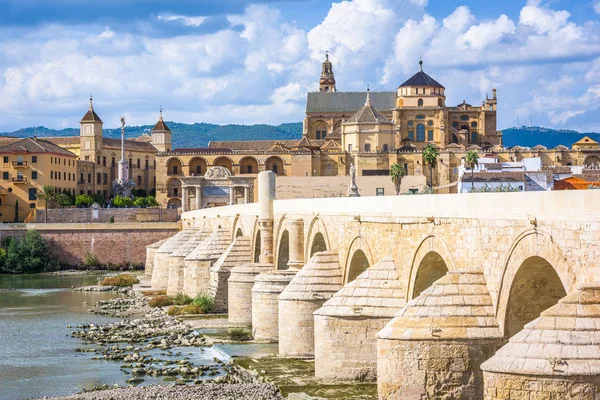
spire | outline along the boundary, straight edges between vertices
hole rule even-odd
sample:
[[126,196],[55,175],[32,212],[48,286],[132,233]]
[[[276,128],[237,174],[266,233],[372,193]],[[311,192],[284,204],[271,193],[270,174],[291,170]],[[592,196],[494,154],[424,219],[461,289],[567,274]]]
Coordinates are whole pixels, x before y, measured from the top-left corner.
[[91,92],[90,93],[90,105],[89,110],[92,111],[93,111],[93,96]]
[[367,90],[367,94],[366,99],[365,106],[369,106],[371,105],[370,96],[370,89],[368,84]]
[[162,121],[163,121],[163,109],[161,104],[160,109],[160,115],[159,120]]
[[332,64],[329,60],[329,51],[326,51],[326,58],[322,65],[322,71],[320,79],[320,85],[319,90],[322,92],[336,92],[335,79]]
[[89,102],[90,100],[89,107],[89,108],[87,112],[82,119],[81,122],[102,122],[98,115],[95,112],[93,108],[93,98],[92,93],[90,93]]
[[420,67],[420,71],[423,72],[423,63],[422,58],[419,62]]
[[160,109],[159,119],[152,130],[153,131],[166,131],[170,132],[170,130],[166,124],[163,119],[163,108],[161,104]]

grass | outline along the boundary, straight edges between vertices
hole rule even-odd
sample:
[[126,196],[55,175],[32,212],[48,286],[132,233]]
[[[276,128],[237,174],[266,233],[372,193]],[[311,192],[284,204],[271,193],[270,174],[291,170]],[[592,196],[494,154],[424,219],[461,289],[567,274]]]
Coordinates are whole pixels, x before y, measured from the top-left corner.
[[190,304],[194,299],[186,294],[184,293],[178,293],[177,295],[173,297],[173,304],[180,306],[182,306]]
[[237,341],[248,341],[252,339],[251,335],[248,332],[241,328],[232,328],[228,330],[228,336],[230,340]]
[[148,303],[149,307],[155,308],[156,307],[161,307],[170,306],[174,304],[173,299],[172,297],[164,295],[159,295],[151,298]]
[[134,275],[130,274],[122,274],[112,277],[108,277],[104,279],[100,282],[100,285],[105,286],[130,287],[136,284],[140,282]]
[[[175,306],[170,308],[167,313],[171,316],[183,315],[198,314],[207,314],[211,312],[214,306],[214,298],[211,296],[203,294],[197,296],[193,299],[186,295],[181,293],[173,298]],[[183,304],[178,304],[178,301]]]

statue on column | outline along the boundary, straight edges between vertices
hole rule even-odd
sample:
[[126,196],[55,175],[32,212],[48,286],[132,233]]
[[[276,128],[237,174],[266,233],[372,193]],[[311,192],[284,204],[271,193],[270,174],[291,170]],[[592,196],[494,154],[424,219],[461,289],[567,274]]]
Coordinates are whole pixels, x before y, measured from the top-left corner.
[[356,182],[356,169],[353,164],[351,164],[350,171],[351,183],[348,192],[348,196],[351,197],[360,197],[359,191]]
[[125,137],[125,118],[121,116],[121,159],[118,163],[118,179],[113,182],[113,192],[115,196],[120,195],[121,197],[132,198],[132,191],[135,187],[135,183],[130,179],[129,174],[129,165],[125,158],[125,147],[124,143]]

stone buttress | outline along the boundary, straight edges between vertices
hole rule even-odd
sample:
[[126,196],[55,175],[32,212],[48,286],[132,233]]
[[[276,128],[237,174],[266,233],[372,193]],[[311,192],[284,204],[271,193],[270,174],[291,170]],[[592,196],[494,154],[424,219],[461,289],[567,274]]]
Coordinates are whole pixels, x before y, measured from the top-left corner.
[[170,238],[157,249],[155,253],[154,264],[151,282],[152,289],[162,290],[166,290],[168,285],[170,255],[197,233],[199,229],[195,228],[188,228],[179,232]]
[[600,284],[585,284],[567,295],[552,307],[542,312],[540,317],[529,323],[490,359],[483,364],[485,392],[484,399],[488,400],[521,399],[561,399],[594,400],[600,398]]
[[184,271],[185,263],[184,259],[204,241],[208,238],[209,232],[204,230],[200,230],[185,243],[170,255],[169,264],[169,277],[167,289],[167,295],[174,296],[181,292],[184,292]]
[[448,273],[410,302],[377,334],[377,378],[379,399],[419,400],[426,398],[438,399],[444,398],[460,400],[482,399],[483,393],[483,380],[480,364],[493,355],[502,343],[503,337],[495,316],[491,298],[483,274],[477,271],[453,271]]
[[264,272],[270,271],[274,268],[272,264],[267,264],[251,263],[234,267],[231,271],[228,283],[228,319],[230,323],[242,325],[252,325],[252,289],[254,285],[256,276]]
[[230,276],[232,268],[239,265],[250,263],[252,255],[251,241],[250,237],[239,236],[231,243],[210,269],[210,282],[209,293],[214,299],[214,306],[213,311],[219,313],[226,313],[228,306],[228,280]]
[[146,246],[146,255],[145,272],[145,276],[151,278],[153,270],[154,264],[154,259],[156,251],[163,244],[169,239],[167,238]]
[[338,291],[342,288],[343,280],[339,265],[339,257],[337,251],[323,251],[315,254],[303,268],[295,276],[279,297],[279,355],[287,357],[299,357],[306,358],[313,357],[315,349],[314,320],[313,313],[318,309]]
[[278,297],[291,281],[298,271],[296,270],[276,270],[263,273],[255,277],[255,283],[252,289],[252,329],[254,340],[273,342],[279,341],[278,302]]
[[374,381],[377,377],[377,332],[384,328],[385,326],[404,305],[405,291],[397,273],[397,268],[391,257],[385,257],[378,263],[369,268],[354,280],[346,285],[314,313],[315,335],[315,372],[316,378],[369,381]]
[[210,269],[231,243],[231,236],[227,229],[223,228],[218,228],[212,233],[184,258],[184,292],[189,296],[194,297],[200,294],[208,295],[210,286]]

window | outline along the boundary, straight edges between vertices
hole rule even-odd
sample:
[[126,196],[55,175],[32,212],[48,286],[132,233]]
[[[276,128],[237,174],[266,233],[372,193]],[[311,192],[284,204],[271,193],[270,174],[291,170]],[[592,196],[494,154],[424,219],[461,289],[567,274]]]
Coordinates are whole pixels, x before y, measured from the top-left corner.
[[472,132],[471,135],[471,142],[473,143],[477,143],[478,139],[478,137],[477,132]]
[[89,161],[90,157],[88,156],[86,156],[84,157],[85,161]]
[[115,165],[116,161],[115,157],[112,157],[112,165],[111,163],[112,167],[115,167],[116,163]]
[[54,179],[54,173],[52,170],[50,175],[51,179]]
[[324,126],[320,126],[316,128],[316,138],[317,140],[324,139],[326,136],[326,127]]
[[105,168],[106,164],[106,156],[103,156],[102,163],[102,164]]
[[471,123],[471,127],[473,128],[477,128],[477,124],[478,125],[476,121],[474,121]]
[[276,175],[278,172],[278,166],[277,164],[273,164],[272,166],[272,170]]
[[91,173],[88,173],[88,176],[87,183],[92,183]]
[[108,184],[108,175],[107,173],[103,173],[103,183],[104,185]]
[[174,197],[178,197],[178,188],[173,188],[173,191]]
[[129,160],[129,169],[132,169],[133,163],[131,157]]
[[383,150],[384,152],[388,152],[388,145],[386,144],[383,145]]
[[35,188],[29,188],[29,199],[30,201],[34,201],[37,200],[37,189]]
[[371,145],[367,143],[366,145],[365,143],[365,152],[370,152],[371,150]]
[[408,121],[408,126],[411,127],[415,124],[414,123],[413,121]]
[[424,103],[423,104],[423,99],[419,99],[418,102],[418,107],[423,107]]
[[174,165],[176,166],[173,166],[173,174],[176,175],[178,174],[178,166]]
[[141,165],[140,159],[137,159],[137,167],[138,169],[142,166]]
[[424,142],[425,140],[425,126],[422,124],[418,124],[417,127],[417,134],[416,141],[419,142]]
[[414,141],[414,131],[409,131],[408,134],[408,138],[410,141]]
[[97,173],[97,184],[101,184],[102,176],[102,174],[101,173]]
[[385,188],[376,188],[376,196],[384,196],[385,194]]
[[3,162],[6,163],[10,162],[9,161],[9,157],[8,156],[4,156],[3,158]]
[[427,124],[429,125],[427,126],[433,126],[433,121],[431,120],[429,120]]
[[71,181],[71,173],[68,173],[68,180]]
[[80,173],[80,183],[84,183],[84,173]]
[[149,161],[147,158],[145,161],[145,168],[146,170],[149,169]]
[[143,177],[139,176],[137,178],[137,185],[140,186],[142,185],[142,178]]
[[30,203],[30,207],[31,209],[35,209],[36,208],[36,204],[34,203]]
[[469,116],[467,115],[463,115],[459,118],[463,121],[467,121],[469,120]]
[[[201,175],[202,173],[201,165],[197,165],[196,168],[196,173],[197,175]],[[251,167],[253,166],[249,165],[250,169],[252,169]]]
[[418,115],[417,114],[416,119],[420,120],[424,120],[425,118],[425,116],[423,115]]
[[98,155],[97,158],[97,164],[100,165],[101,156]]
[[31,176],[33,180],[34,178],[34,180],[38,178],[38,174],[37,171],[32,171]]
[[408,175],[409,172],[408,167],[408,163],[404,163],[404,165],[403,165],[405,173]]
[[154,164],[153,165],[155,170],[156,168],[156,160],[154,160]]
[[[251,174],[253,172],[252,169],[252,165],[247,165],[246,168],[246,173]],[[200,169],[200,166],[197,166],[197,169]]]
[[9,178],[9,173],[5,171],[4,173],[3,171],[3,180],[8,180]]
[[452,128],[458,129],[459,125],[459,123],[455,121],[456,122],[453,122],[452,126],[454,127]]
[[92,193],[91,189],[90,191],[89,189],[87,192],[88,195],[91,195]]
[[434,139],[434,132],[433,130],[429,130],[427,134],[427,140],[429,141],[433,141]]
[[32,163],[37,163],[37,156],[32,156]]
[[63,180],[67,180],[66,173],[67,172],[63,172]]

